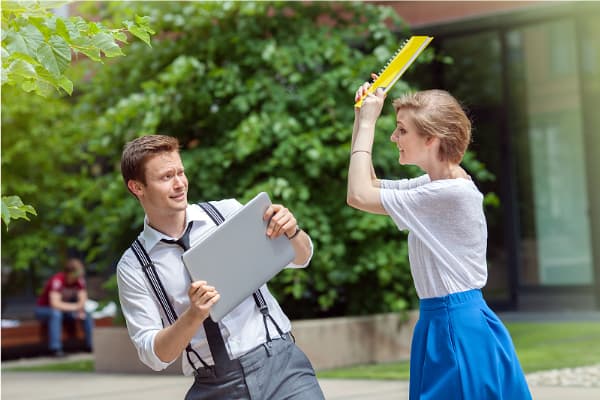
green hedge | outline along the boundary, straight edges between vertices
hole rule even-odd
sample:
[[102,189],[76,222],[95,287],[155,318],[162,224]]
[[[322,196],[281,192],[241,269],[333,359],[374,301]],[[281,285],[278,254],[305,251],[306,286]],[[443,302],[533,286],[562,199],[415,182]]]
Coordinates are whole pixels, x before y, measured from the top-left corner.
[[[190,184],[189,201],[234,197],[244,202],[260,191],[268,191],[275,202],[283,203],[294,212],[301,226],[311,235],[316,250],[309,269],[282,272],[270,285],[292,318],[372,313],[405,310],[413,304],[415,295],[408,264],[405,234],[399,233],[389,218],[359,212],[346,206],[346,181],[353,114],[353,92],[371,71],[377,71],[396,50],[401,38],[409,35],[399,17],[389,8],[362,3],[280,2],[128,2],[100,3],[101,10],[83,10],[96,13],[104,20],[125,20],[137,15],[147,16],[155,33],[151,48],[139,41],[129,44],[126,56],[96,67],[82,59],[69,74],[76,84],[72,97],[42,99],[6,90],[2,97],[2,193],[19,193],[25,203],[32,204],[40,214],[29,222],[14,222],[2,241],[2,263],[17,269],[31,268],[38,280],[59,267],[59,259],[71,248],[83,252],[90,267],[111,274],[120,255],[140,231],[143,215],[135,199],[123,188],[118,165],[122,147],[126,142],[142,134],[161,133],[178,136],[183,144],[182,156]],[[390,104],[378,126],[374,164],[380,176],[394,178],[414,176],[418,170],[398,167],[397,152],[388,139],[395,123]],[[389,96],[395,96],[409,88],[400,81]],[[484,169],[472,160],[472,174]],[[432,60],[433,49],[419,60]]]

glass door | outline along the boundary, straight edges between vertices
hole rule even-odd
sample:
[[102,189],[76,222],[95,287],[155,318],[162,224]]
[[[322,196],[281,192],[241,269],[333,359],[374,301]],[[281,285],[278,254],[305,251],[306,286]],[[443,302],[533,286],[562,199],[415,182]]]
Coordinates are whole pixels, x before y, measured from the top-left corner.
[[573,20],[559,20],[511,30],[507,35],[510,91],[510,126],[516,156],[521,236],[520,241],[521,265],[520,278],[521,284],[534,286],[573,285],[588,285],[593,283],[593,273],[590,238],[586,168],[582,115],[581,93],[575,25]]

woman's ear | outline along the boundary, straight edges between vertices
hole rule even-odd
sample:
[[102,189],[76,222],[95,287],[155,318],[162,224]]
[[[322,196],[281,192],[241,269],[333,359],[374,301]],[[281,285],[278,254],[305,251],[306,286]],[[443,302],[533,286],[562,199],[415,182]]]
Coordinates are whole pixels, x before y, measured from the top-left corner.
[[431,135],[427,137],[425,141],[426,146],[430,146],[434,144],[440,140],[435,136]]

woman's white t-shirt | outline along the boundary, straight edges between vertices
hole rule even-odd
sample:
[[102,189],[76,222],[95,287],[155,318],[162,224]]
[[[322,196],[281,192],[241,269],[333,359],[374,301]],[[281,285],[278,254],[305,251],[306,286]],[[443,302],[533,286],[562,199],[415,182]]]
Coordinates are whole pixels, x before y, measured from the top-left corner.
[[470,179],[451,179],[430,181],[428,174],[417,178],[393,181],[389,180],[381,180],[381,203],[400,230],[408,230],[409,261],[417,293],[420,299],[445,296],[449,294],[483,287],[487,279],[486,251],[487,245],[487,227],[482,205],[483,195]]

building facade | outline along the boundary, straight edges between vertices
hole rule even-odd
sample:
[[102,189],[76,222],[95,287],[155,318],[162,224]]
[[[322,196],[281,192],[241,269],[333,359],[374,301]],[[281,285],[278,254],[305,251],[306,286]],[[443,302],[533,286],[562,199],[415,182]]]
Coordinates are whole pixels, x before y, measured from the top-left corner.
[[485,290],[487,299],[499,309],[534,310],[582,310],[600,309],[600,2],[384,2],[393,7],[410,26],[411,33],[434,35],[433,46],[440,62],[412,69],[405,77],[424,89],[435,87],[448,90],[466,106],[473,121],[473,142],[471,148],[496,177],[494,181],[481,183],[482,190],[497,193],[501,206],[486,209],[489,231],[488,254],[489,280]]

